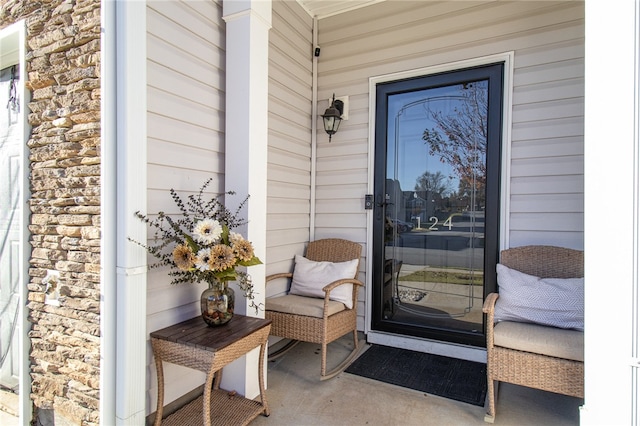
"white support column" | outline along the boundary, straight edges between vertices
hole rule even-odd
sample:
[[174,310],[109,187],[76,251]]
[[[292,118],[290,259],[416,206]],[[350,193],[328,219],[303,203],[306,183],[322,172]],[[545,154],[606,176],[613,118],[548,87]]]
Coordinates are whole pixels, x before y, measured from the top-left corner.
[[[146,47],[146,2],[136,1],[117,1],[115,10],[117,26],[116,39],[116,115],[117,119],[115,139],[103,140],[102,144],[116,144],[116,159],[117,175],[115,184],[117,196],[116,229],[103,229],[103,232],[116,232],[116,282],[103,281],[102,286],[115,286],[116,308],[116,338],[115,416],[117,425],[144,425],[145,419],[147,342],[148,336],[146,329],[146,285],[147,273],[146,250],[127,240],[128,236],[138,241],[146,241],[147,226],[133,215],[136,210],[146,212],[147,162]],[[111,311],[102,315],[113,315]]]
[[[236,191],[236,196],[225,199],[227,207],[233,211],[246,196],[250,195],[249,201],[242,213],[249,223],[241,231],[253,245],[257,256],[266,263],[267,157],[268,127],[268,55],[272,5],[271,0],[225,0],[223,4],[223,18],[226,23],[226,56],[225,187],[227,191]],[[255,398],[259,393],[257,378],[258,370],[258,350],[253,351],[225,368],[222,386],[228,389],[234,389],[249,398]],[[265,303],[265,265],[248,267],[256,292],[255,303]],[[256,317],[255,311],[249,308],[236,286],[236,312]],[[257,316],[263,316],[264,312],[260,311]]]
[[[638,43],[639,0],[624,0],[613,2],[586,0],[585,61],[585,349],[585,401],[580,418],[581,425],[637,425],[638,386],[637,381],[637,359],[638,247],[638,201],[640,194],[638,183],[639,160],[638,125],[639,96],[638,79],[639,62]],[[603,226],[603,221],[613,223],[611,227]]]

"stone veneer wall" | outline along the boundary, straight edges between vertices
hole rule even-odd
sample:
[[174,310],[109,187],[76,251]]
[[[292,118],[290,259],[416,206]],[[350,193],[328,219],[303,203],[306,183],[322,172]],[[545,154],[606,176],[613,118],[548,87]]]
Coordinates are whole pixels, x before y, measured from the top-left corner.
[[[100,0],[0,0],[0,29],[25,18],[27,29],[27,85],[33,97],[26,111],[32,130],[28,143],[30,164],[31,254],[28,284],[30,319],[32,397],[38,419],[41,423],[52,423],[52,412],[57,423],[90,425],[99,423],[99,356],[100,218]],[[48,270],[60,271],[60,306],[45,304],[43,279]]]

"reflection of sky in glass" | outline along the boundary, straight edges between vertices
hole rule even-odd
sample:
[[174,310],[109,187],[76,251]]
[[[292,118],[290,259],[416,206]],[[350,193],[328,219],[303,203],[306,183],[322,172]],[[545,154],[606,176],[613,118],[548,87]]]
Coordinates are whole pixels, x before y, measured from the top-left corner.
[[[440,111],[446,115],[452,112],[454,108],[460,109],[463,86],[461,84],[392,95],[388,97],[387,162],[387,177],[398,180],[403,191],[414,190],[417,178],[427,171],[431,173],[441,172],[448,180],[450,190],[457,191],[460,178],[449,164],[441,162],[439,156],[430,156],[428,146],[422,138],[424,130],[434,128],[439,131],[437,124],[431,117],[430,111]],[[398,129],[397,166],[396,162],[396,123],[399,123]]]

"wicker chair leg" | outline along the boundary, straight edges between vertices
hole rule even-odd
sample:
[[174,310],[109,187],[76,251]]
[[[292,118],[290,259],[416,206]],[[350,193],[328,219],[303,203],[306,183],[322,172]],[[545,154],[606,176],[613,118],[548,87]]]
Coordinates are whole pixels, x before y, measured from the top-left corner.
[[[357,331],[354,334],[355,337],[354,348],[345,359],[341,364],[334,369],[327,373],[326,370],[326,357],[323,357],[323,360],[321,378],[322,381],[333,378],[337,375],[342,372],[350,365],[360,352],[357,337]],[[324,348],[326,351],[326,346]]]
[[290,350],[302,341],[296,340],[291,340],[287,343],[281,348],[267,355],[267,357],[268,361],[272,361],[284,355]]
[[325,380],[326,372],[326,361],[327,345],[326,341],[322,343],[321,352],[321,380]]
[[488,423],[494,423],[495,419],[495,405],[497,397],[498,382],[494,381],[490,377],[487,383],[487,391],[488,409],[486,415],[485,413],[484,421]]

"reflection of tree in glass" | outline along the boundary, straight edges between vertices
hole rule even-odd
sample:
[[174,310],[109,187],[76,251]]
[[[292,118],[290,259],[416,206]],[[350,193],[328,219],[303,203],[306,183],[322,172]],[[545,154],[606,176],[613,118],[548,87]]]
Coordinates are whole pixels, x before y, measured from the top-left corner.
[[427,108],[431,118],[436,123],[436,127],[424,130],[422,138],[429,147],[429,155],[440,156],[440,161],[451,166],[460,178],[460,187],[469,188],[475,187],[476,191],[483,192],[486,180],[487,117],[488,110],[487,81],[480,81],[461,85],[460,90],[462,99],[454,109],[434,110]]
[[481,183],[476,182],[475,194],[474,192],[472,183],[468,180],[462,179],[459,182],[457,197],[459,204],[465,210],[472,206],[475,208],[480,208],[485,205],[485,200],[484,181]]
[[443,197],[447,196],[451,191],[451,186],[446,176],[439,171],[433,173],[426,171],[416,179],[415,191],[423,191],[432,194],[437,194]]

